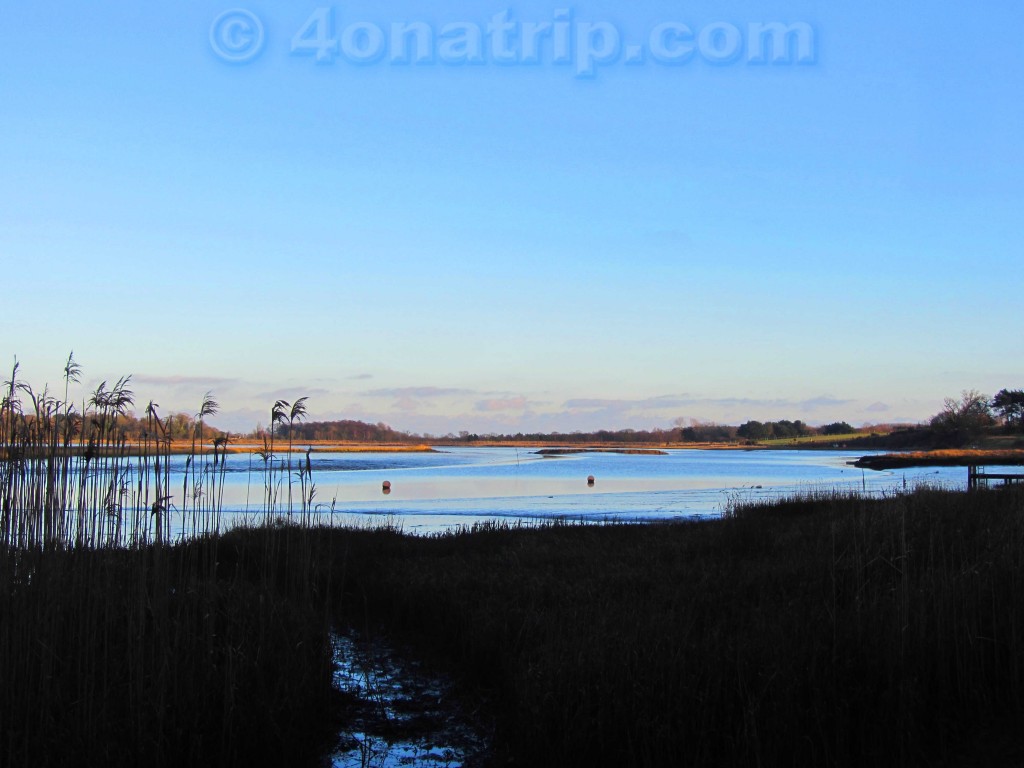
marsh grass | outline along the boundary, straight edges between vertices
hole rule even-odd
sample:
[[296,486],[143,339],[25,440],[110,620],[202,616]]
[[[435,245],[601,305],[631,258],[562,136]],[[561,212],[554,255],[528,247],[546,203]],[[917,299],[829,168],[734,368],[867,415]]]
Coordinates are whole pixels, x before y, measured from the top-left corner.
[[365,605],[364,614],[349,617],[412,643],[422,653],[450,662],[467,687],[489,697],[498,714],[499,752],[525,765],[703,766],[1020,764],[1024,709],[1024,496],[1012,491],[965,493],[920,490],[871,500],[844,493],[820,493],[753,506],[735,506],[722,520],[670,525],[563,526],[517,530],[497,526],[427,539],[386,532],[332,532],[333,546],[347,555],[347,606]]

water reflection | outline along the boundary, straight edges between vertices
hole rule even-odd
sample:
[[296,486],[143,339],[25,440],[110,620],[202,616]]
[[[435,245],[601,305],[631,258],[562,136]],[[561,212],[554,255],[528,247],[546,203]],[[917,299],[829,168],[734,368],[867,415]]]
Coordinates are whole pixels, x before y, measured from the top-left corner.
[[349,718],[354,728],[344,735],[330,759],[333,768],[385,768],[439,766],[458,768],[486,754],[489,740],[481,728],[463,709],[454,695],[450,681],[439,675],[426,672],[418,662],[399,659],[385,644],[362,641],[353,634],[337,634],[332,638],[335,664],[334,685],[349,699]]
[[[327,521],[342,525],[391,517],[410,530],[435,530],[490,520],[563,518],[577,520],[648,520],[717,515],[733,501],[785,495],[811,488],[852,488],[869,494],[927,483],[964,488],[966,473],[958,468],[924,468],[893,472],[862,471],[846,464],[862,453],[835,451],[668,450],[664,456],[589,453],[552,457],[514,448],[443,448],[434,453],[311,453],[311,464],[316,490],[314,510]],[[228,456],[223,488],[226,524],[260,514],[269,490],[279,501],[288,497],[286,462],[279,456],[270,475],[261,460],[241,454]],[[174,465],[179,473],[183,470],[183,459]]]

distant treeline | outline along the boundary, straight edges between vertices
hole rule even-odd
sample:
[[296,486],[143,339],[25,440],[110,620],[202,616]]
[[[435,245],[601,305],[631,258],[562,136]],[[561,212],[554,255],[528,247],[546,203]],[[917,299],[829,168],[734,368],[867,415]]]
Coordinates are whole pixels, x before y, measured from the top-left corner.
[[801,421],[780,420],[773,422],[748,421],[739,427],[736,431],[738,437],[748,440],[786,439],[822,435],[845,435],[857,432],[852,426],[845,422],[836,422],[816,428],[812,427]]
[[594,432],[554,433],[518,433],[514,435],[478,435],[462,432],[458,438],[469,441],[482,440],[508,440],[547,443],[714,443],[805,437],[822,434],[827,435],[850,434],[858,431],[844,421],[816,428],[799,421],[782,420],[774,422],[749,421],[739,426],[723,425],[711,423],[699,423],[667,429],[639,430],[627,429],[614,431],[600,430]]
[[[897,424],[880,424],[856,428],[843,420],[814,427],[800,420],[747,421],[737,426],[677,419],[676,426],[666,428],[537,433],[477,433],[466,431],[441,435],[415,433],[397,430],[382,422],[374,424],[353,420],[305,422],[305,397],[300,400],[302,407],[290,422],[283,411],[274,422],[274,438],[300,443],[313,441],[394,444],[436,443],[517,442],[545,445],[575,445],[600,443],[621,445],[640,444],[758,443],[773,440],[791,440],[819,436],[835,436],[851,446],[887,449],[964,446],[987,434],[1024,432],[1024,391],[1003,389],[992,399],[973,390],[963,392],[959,398],[947,398],[943,409],[925,425]],[[187,414],[177,413],[161,420],[160,432],[174,440],[188,440],[198,434],[199,420]],[[140,439],[151,431],[149,419],[126,414],[117,416],[118,427],[130,439]],[[203,430],[206,441],[225,436],[224,432],[204,423]],[[249,437],[259,438],[270,430],[259,426]]]
[[[969,444],[986,433],[1024,431],[1024,390],[1003,390],[991,399],[972,390],[963,393],[959,399],[947,399],[943,410],[926,425],[880,424],[856,428],[843,420],[813,427],[800,420],[747,421],[737,426],[691,421],[688,425],[681,419],[669,428],[557,432],[477,433],[466,431],[442,435],[420,434],[397,430],[384,423],[372,424],[357,420],[305,422],[304,398],[300,401],[303,405],[296,418],[289,420],[282,410],[274,424],[274,437],[298,443],[318,441],[335,442],[410,444],[424,443],[449,444],[491,442],[514,442],[549,445],[613,444],[618,445],[644,444],[759,443],[772,440],[787,441],[811,437],[837,437],[848,446],[896,449],[903,448],[946,447]],[[195,420],[184,414],[177,414],[169,420],[177,440],[190,436],[197,426]],[[144,425],[130,424],[126,417],[125,428],[137,433]],[[261,426],[252,436],[259,437],[269,431]]]
[[[160,426],[155,431],[146,417],[139,418],[129,414],[118,417],[118,424],[130,439],[138,439],[148,434],[155,432],[161,436],[173,440],[189,440],[199,435],[199,423],[194,417],[184,413],[178,413],[160,419]],[[214,439],[226,436],[226,432],[204,422],[202,429],[203,438],[207,442]]]
[[356,420],[341,420],[339,421],[297,423],[291,425],[281,424],[275,427],[275,435],[283,439],[291,438],[294,442],[317,441],[344,441],[366,443],[402,443],[423,441],[421,436],[395,430],[383,423],[371,424]]
[[[131,413],[104,413],[89,411],[85,417],[85,432],[87,436],[95,431],[118,436],[133,442],[158,438],[178,441],[199,440],[199,421],[192,416],[182,413],[172,414],[166,417],[150,418],[145,415],[137,416]],[[71,434],[77,436],[83,432],[83,418],[80,414],[73,412],[68,415],[61,413],[51,416],[61,429],[66,420],[70,420]],[[202,429],[203,442],[208,444],[210,440],[225,437],[227,433],[204,422]],[[25,415],[25,423],[30,427],[38,421],[37,415],[30,413]]]
[[[458,436],[450,435],[445,439],[456,439],[469,442],[482,441],[507,441],[565,445],[599,443],[634,444],[680,442],[680,429],[664,429],[644,430],[624,429],[615,431],[609,430],[599,430],[592,432],[582,432],[564,433],[560,432],[544,433],[489,434],[481,435],[462,431]],[[734,437],[736,428],[731,428]],[[725,437],[721,439],[729,440],[734,438]]]
[[565,445],[599,443],[628,444],[715,443],[804,437],[822,434],[829,435],[850,434],[857,431],[844,421],[815,428],[800,421],[783,420],[774,422],[749,421],[739,426],[699,423],[671,428],[646,430],[629,429],[582,432],[523,433],[505,434],[491,433],[481,434],[464,431],[442,435],[420,434],[398,431],[383,423],[371,424],[355,420],[280,424],[275,427],[275,436],[284,440],[291,438],[294,442],[315,441],[345,441],[366,443],[471,442],[522,442]]

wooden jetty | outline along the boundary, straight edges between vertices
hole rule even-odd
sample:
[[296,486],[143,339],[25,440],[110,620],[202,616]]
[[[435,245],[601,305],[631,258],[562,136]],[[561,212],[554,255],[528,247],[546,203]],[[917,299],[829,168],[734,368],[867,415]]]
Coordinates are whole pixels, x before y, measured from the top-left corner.
[[968,490],[975,490],[983,485],[987,486],[987,482],[991,480],[1002,481],[1003,485],[1010,485],[1016,483],[1024,483],[1024,473],[989,473],[984,471],[986,467],[978,465],[968,465]]

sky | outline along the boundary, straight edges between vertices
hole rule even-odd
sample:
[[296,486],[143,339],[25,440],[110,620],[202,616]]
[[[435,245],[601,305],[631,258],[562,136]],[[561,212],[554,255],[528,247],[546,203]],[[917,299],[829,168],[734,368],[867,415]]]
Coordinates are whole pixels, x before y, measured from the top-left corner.
[[[724,0],[712,2],[460,2],[440,10],[415,2],[272,3],[261,0],[29,3],[0,0],[0,262],[3,266],[0,366],[63,394],[63,366],[71,349],[84,371],[78,399],[102,381],[130,374],[140,407],[153,400],[163,412],[196,412],[207,390],[222,404],[215,425],[240,432],[267,421],[273,401],[307,396],[311,420],[358,419],[434,434],[668,427],[677,422],[801,419],[811,424],[917,422],[938,411],[947,395],[1023,387],[1021,231],[1024,190],[1024,6],[1015,0],[983,4]],[[785,45],[767,42],[779,28]]]

